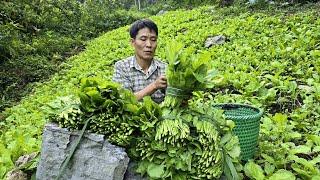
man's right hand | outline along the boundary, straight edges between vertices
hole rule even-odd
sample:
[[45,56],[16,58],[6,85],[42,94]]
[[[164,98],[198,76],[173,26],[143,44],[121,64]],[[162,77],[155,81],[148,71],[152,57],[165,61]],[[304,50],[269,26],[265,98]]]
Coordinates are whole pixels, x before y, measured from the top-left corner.
[[163,75],[159,76],[156,80],[157,81],[154,81],[153,85],[154,83],[154,86],[155,90],[160,89],[166,88],[167,86],[167,80],[165,76]]
[[162,75],[158,77],[154,82],[150,84],[145,88],[139,91],[134,93],[138,100],[140,100],[145,96],[153,94],[156,90],[161,89],[165,89],[167,86],[167,80],[165,76],[163,75]]

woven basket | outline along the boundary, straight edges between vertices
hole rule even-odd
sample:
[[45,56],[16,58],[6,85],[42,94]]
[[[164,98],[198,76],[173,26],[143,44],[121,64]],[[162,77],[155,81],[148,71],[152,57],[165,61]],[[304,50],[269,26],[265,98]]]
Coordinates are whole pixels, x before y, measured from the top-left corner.
[[240,144],[241,154],[240,153],[241,160],[245,161],[252,158],[256,150],[259,133],[260,127],[260,119],[262,115],[263,111],[262,110],[248,105],[238,104],[216,104],[213,108],[218,108],[224,110],[224,115],[225,115],[227,119],[233,120],[235,123],[235,127],[233,130],[234,134],[238,136]]

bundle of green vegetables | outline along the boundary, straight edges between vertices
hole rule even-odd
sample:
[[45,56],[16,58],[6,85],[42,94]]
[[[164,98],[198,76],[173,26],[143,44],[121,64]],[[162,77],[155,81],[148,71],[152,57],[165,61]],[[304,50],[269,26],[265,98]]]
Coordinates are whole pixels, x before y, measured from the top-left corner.
[[167,48],[167,58],[169,62],[166,74],[168,82],[167,93],[164,102],[160,105],[162,109],[161,121],[157,124],[155,133],[150,136],[142,134],[145,138],[140,138],[136,143],[136,148],[130,150],[130,156],[139,161],[137,168],[137,172],[148,175],[152,179],[219,179],[223,174],[229,179],[239,179],[238,171],[242,168],[239,162],[240,148],[238,138],[232,134],[233,122],[224,119],[223,112],[213,108],[213,104],[208,101],[207,102],[200,96],[192,96],[197,91],[205,89],[216,73],[210,70],[209,58],[208,54],[192,55],[194,51],[190,48],[184,49],[182,44],[175,42],[171,42]]
[[62,127],[79,130],[84,126],[86,120],[90,119],[87,130],[94,133],[104,134],[108,139],[113,144],[125,147],[129,147],[132,142],[135,141],[135,138],[140,136],[141,132],[145,130],[148,126],[152,126],[152,121],[161,115],[160,107],[149,98],[145,98],[143,102],[139,103],[131,92],[122,88],[119,84],[97,78],[87,78],[81,80],[81,86],[79,94],[79,98],[64,98],[50,104],[51,109],[57,109],[50,117],[51,121],[56,122]]
[[222,111],[212,108],[211,103],[205,103],[202,99],[201,104],[199,99],[195,98],[188,101],[188,107],[176,108],[170,112],[167,108],[163,110],[162,120],[157,123],[155,134],[149,136],[142,134],[144,137],[139,139],[136,143],[136,147],[130,149],[130,156],[138,161],[137,172],[143,174],[147,174],[150,179],[175,179],[179,180],[190,179],[219,179],[223,174],[229,179],[239,179],[238,171],[242,168],[239,162],[240,148],[238,138],[232,135],[231,131],[234,126],[234,122],[224,119]]
[[165,99],[163,106],[179,106],[182,102],[190,97],[193,91],[203,90],[209,85],[211,80],[215,75],[215,71],[211,71],[210,58],[210,54],[208,53],[194,54],[194,49],[190,47],[188,48],[184,48],[183,44],[178,42],[173,42],[168,43],[166,50],[166,58],[168,61],[168,66],[166,71],[166,75],[168,83],[167,92],[166,94],[168,98]]
[[191,49],[184,49],[180,43],[172,43],[167,50],[169,63],[167,73],[169,85],[165,101],[160,106],[152,101],[150,97],[144,98],[142,102],[138,102],[132,92],[121,88],[118,84],[97,78],[87,78],[82,80],[78,98],[69,98],[69,102],[60,100],[55,105],[51,104],[52,109],[60,109],[50,118],[61,126],[73,129],[79,129],[85,127],[92,132],[106,135],[107,139],[112,143],[126,148],[130,158],[137,161],[137,172],[143,175],[148,175],[149,179],[218,179],[224,174],[229,179],[239,179],[238,171],[241,167],[238,161],[240,152],[238,138],[232,135],[233,122],[224,119],[222,111],[212,108],[210,101],[206,101],[200,96],[191,96],[192,93],[197,94],[196,90],[203,90],[214,73],[209,73],[210,67],[207,55],[191,56]]

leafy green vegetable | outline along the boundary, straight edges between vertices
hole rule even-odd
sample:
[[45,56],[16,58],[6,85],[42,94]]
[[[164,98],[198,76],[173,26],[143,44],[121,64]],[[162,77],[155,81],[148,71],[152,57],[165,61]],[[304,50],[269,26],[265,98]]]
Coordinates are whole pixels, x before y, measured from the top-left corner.
[[167,45],[166,50],[166,58],[169,63],[166,71],[166,75],[168,82],[168,86],[165,99],[163,105],[165,107],[169,107],[180,106],[183,102],[183,100],[187,100],[191,95],[192,92],[198,90],[204,90],[215,74],[211,70],[209,74],[210,66],[210,53],[204,53],[196,55],[194,53],[194,49],[190,47],[185,49],[182,43],[172,41]]
[[290,179],[294,180],[296,179],[293,173],[289,171],[283,169],[279,169],[278,171],[268,178],[268,179],[273,180],[287,180],[289,179],[292,180]]
[[264,176],[263,171],[261,167],[253,162],[254,161],[251,161],[247,163],[244,167],[244,171],[247,177],[248,176],[250,178],[257,180],[263,180],[265,178],[265,174]]
[[147,167],[147,172],[150,178],[162,178],[164,173],[164,165],[149,164],[148,169]]

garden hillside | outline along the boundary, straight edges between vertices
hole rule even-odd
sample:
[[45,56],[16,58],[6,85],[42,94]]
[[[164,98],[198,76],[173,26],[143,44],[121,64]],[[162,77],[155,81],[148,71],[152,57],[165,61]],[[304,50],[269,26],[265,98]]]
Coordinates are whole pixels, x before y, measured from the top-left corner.
[[60,69],[59,65],[69,57],[76,54],[85,49],[85,42],[90,39],[97,37],[104,32],[124,26],[131,23],[136,20],[147,16],[145,13],[132,10],[125,10],[121,2],[117,1],[86,1],[68,0],[42,1],[12,0],[10,1],[1,1],[0,10],[0,107],[0,111],[12,106],[25,96],[32,91],[33,83],[44,81]]
[[[247,9],[234,7],[219,9],[212,7],[203,7],[188,11],[183,10],[168,12],[164,15],[151,17],[159,26],[159,37],[157,53],[158,58],[165,60],[165,46],[173,40],[181,42],[187,47],[193,47],[195,53],[206,52],[210,54],[213,68],[217,70],[219,75],[213,82],[215,86],[209,91],[196,93],[204,99],[220,103],[234,102],[251,104],[264,109],[264,114],[261,121],[258,150],[253,160],[245,164],[243,172],[246,176],[252,179],[293,179],[298,178],[303,179],[320,178],[320,77],[320,33],[319,4],[312,8],[297,11],[271,11],[251,12]],[[37,85],[32,94],[24,98],[20,104],[5,111],[6,119],[0,122],[0,178],[4,178],[5,174],[14,167],[14,163],[21,155],[40,151],[42,129],[47,120],[47,104],[62,96],[66,96],[78,93],[79,79],[96,75],[110,81],[113,71],[113,66],[115,62],[133,54],[133,50],[129,43],[128,25],[107,33],[89,42],[84,52],[72,57],[62,65],[64,70],[54,75],[50,81]],[[205,48],[206,38],[223,34],[226,38],[226,43]]]

